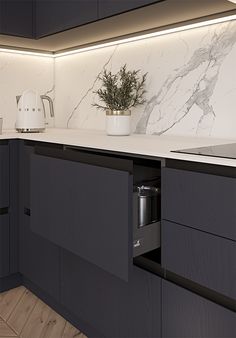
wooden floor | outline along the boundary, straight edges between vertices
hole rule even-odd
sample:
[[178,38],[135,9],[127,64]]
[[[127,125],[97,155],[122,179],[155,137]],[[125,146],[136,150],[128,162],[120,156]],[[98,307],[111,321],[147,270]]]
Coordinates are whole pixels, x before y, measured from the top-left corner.
[[3,338],[10,337],[33,338],[87,338],[84,334],[80,332],[62,317],[23,286],[21,286],[11,290],[0,294],[0,337]]

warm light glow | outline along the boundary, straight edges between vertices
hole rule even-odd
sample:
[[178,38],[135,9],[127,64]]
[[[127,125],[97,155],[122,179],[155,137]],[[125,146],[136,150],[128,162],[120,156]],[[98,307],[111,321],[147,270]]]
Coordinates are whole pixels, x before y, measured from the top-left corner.
[[[50,54],[51,53],[28,51],[21,50],[6,48],[0,48],[0,52],[3,52],[19,54],[35,56],[51,57],[52,58],[62,57],[79,53],[86,52],[102,48],[128,43],[145,39],[152,38],[160,36],[183,31],[192,29],[211,25],[225,22],[229,21],[236,20],[236,15],[232,15],[230,16],[222,17],[215,19],[200,22],[186,25],[179,27],[162,30],[150,33],[142,34],[136,36],[125,38],[118,39],[110,42],[106,42],[89,46],[90,47],[78,47],[78,49],[70,50],[63,52],[57,52]],[[236,3],[236,0],[227,0],[235,3]]]
[[236,15],[230,15],[232,16],[223,17],[215,19],[205,21],[191,24],[174,28],[171,28],[155,32],[149,33],[127,38],[124,38],[110,42],[105,42],[100,44],[94,45],[87,47],[82,47],[74,50],[62,52],[55,53],[54,57],[59,57],[71,55],[73,54],[85,52],[101,48],[108,47],[120,44],[128,43],[144,39],[156,37],[173,33],[179,32],[196,28],[202,27],[224,22],[231,21],[236,19]]
[[19,50],[13,48],[15,47],[11,48],[4,48],[0,47],[0,52],[11,53],[16,54],[20,54],[33,56],[48,57],[55,57],[55,55],[49,53],[43,52],[39,52],[41,51],[37,52],[33,51]]

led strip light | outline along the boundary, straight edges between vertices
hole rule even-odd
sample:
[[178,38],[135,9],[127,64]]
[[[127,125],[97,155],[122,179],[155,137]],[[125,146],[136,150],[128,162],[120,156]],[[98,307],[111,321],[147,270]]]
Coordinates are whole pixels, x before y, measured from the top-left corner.
[[0,52],[4,52],[11,53],[29,55],[34,56],[49,57],[53,58],[69,56],[70,55],[91,51],[102,48],[113,46],[120,44],[123,44],[137,41],[156,37],[169,34],[180,32],[196,28],[203,27],[220,23],[223,23],[229,21],[236,20],[236,14],[228,16],[217,18],[195,23],[185,25],[178,27],[166,29],[154,32],[148,33],[126,38],[123,38],[112,41],[105,42],[85,47],[79,47],[76,49],[65,51],[60,52],[56,52],[53,54],[48,54],[43,52],[25,51],[21,50],[4,48],[0,48]]

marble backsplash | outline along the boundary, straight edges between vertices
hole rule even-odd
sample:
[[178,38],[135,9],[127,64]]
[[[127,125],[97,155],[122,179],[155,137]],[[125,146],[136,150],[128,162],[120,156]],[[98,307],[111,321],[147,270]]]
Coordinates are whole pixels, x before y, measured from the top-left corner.
[[127,64],[127,69],[140,69],[143,73],[148,72],[146,87],[146,104],[132,110],[132,131],[136,133],[160,135],[165,134],[193,136],[209,136],[236,139],[236,20],[206,27],[199,28],[115,46],[53,59],[52,58],[0,52],[0,114],[4,119],[4,128],[14,128],[16,113],[16,107],[15,96],[21,94],[25,89],[32,88],[38,89],[41,94],[49,94],[54,101],[55,115],[55,126],[65,128],[105,129],[105,112],[96,109],[92,104],[98,100],[94,92],[101,86],[98,77],[105,68],[116,73],[122,65]]
[[143,73],[148,72],[146,102],[143,106],[133,109],[132,114],[132,128],[135,133],[162,135],[161,134],[204,136],[236,138],[236,21],[223,23],[143,40],[59,58],[55,59],[55,93],[56,127],[105,129],[105,119],[104,112],[98,110],[90,104],[97,101],[94,91],[100,87],[98,76],[105,68],[115,73],[122,65],[127,64],[128,69],[140,69]]
[[12,53],[0,52],[0,116],[3,117],[3,128],[7,129],[11,129],[15,127],[16,113],[17,109],[16,100],[16,95],[21,95],[23,91],[30,88],[37,89],[40,94],[49,94],[54,100],[54,60],[51,58],[26,55]]

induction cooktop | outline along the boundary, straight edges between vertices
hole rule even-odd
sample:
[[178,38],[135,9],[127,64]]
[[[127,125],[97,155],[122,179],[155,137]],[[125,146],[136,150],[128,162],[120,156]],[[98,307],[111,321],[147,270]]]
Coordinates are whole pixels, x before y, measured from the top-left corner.
[[233,144],[227,144],[210,146],[195,148],[179,150],[172,151],[172,152],[188,154],[199,155],[215,157],[227,158],[232,159],[236,159],[236,143],[231,143]]

